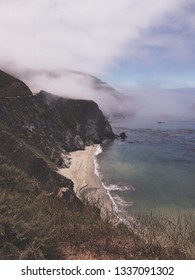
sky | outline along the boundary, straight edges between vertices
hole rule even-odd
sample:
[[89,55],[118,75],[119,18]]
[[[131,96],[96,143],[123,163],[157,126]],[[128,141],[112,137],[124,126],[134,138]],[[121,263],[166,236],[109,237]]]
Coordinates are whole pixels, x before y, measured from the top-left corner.
[[[66,70],[74,70],[91,74],[100,78],[118,89],[143,89],[148,88],[167,89],[195,87],[195,0],[164,0],[160,1],[154,0],[35,0],[31,1],[21,0],[0,0],[0,69],[16,75],[27,83],[34,92],[42,88],[46,90],[50,89],[61,93],[67,90],[67,82],[63,82],[66,78]],[[80,83],[76,78],[77,88]]]

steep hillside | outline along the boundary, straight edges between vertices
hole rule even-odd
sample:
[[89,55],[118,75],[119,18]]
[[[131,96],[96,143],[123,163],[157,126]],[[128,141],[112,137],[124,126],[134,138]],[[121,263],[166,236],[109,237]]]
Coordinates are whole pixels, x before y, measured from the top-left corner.
[[[37,95],[33,95],[24,83],[3,72],[0,72],[0,259],[25,259],[29,260],[40,259],[163,259],[194,259],[194,223],[191,216],[186,221],[185,230],[182,236],[180,219],[174,224],[166,220],[156,219],[152,216],[139,218],[135,228],[129,229],[122,223],[114,226],[108,215],[106,221],[102,220],[96,204],[85,201],[81,202],[75,195],[73,182],[57,173],[57,168],[70,165],[68,151],[84,149],[86,145],[90,145],[94,143],[100,143],[105,140],[115,138],[110,125],[94,101],[65,99],[42,91]],[[139,231],[139,235],[134,233]]]
[[[18,83],[18,87],[20,82],[16,79],[4,73],[1,76],[1,82],[2,88],[0,102],[0,154],[12,161],[14,165],[28,173],[30,175],[41,181],[45,188],[50,189],[54,187],[67,185],[72,188],[72,181],[65,179],[55,171],[57,167],[61,167],[69,164],[67,156],[67,162],[62,159],[62,154],[67,154],[67,152],[79,149],[84,149],[85,145],[89,145],[95,143],[100,143],[107,139],[113,139],[114,135],[109,124],[95,102],[84,100],[75,100],[60,98],[51,94],[42,91],[37,96],[26,96],[26,87],[25,84],[22,91],[23,82],[18,93],[16,89],[14,98],[12,87],[7,87],[8,82]],[[4,93],[6,88],[6,98]]]

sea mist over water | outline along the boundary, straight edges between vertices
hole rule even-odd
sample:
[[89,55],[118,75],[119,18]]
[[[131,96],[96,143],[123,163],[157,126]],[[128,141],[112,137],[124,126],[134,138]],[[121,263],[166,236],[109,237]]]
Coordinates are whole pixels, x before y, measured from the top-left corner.
[[[123,217],[131,214],[152,212],[156,214],[162,214],[171,218],[180,213],[189,212],[195,212],[195,192],[194,188],[195,176],[194,172],[195,168],[195,112],[194,108],[195,100],[195,91],[191,89],[165,90],[158,90],[154,90],[136,91],[129,91],[133,101],[134,114],[130,116],[127,114],[109,119],[113,128],[115,133],[120,134],[123,130],[128,136],[124,142],[118,139],[111,143],[104,145],[102,154],[98,156],[101,172],[106,186],[108,186],[110,194],[118,206],[119,211]],[[121,186],[127,186],[126,190]],[[130,186],[134,187],[128,190]],[[111,188],[114,184],[115,188]]]
[[142,119],[143,125],[147,120],[152,122],[156,121],[177,120],[184,120],[195,119],[195,89],[158,89],[150,88],[152,89],[134,90],[129,90],[124,92],[129,95],[130,95],[133,101],[134,117],[139,123]]

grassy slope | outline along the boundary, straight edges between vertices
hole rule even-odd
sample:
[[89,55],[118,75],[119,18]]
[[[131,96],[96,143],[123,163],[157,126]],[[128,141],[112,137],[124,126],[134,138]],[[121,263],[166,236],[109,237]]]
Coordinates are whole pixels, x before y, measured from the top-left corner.
[[[45,193],[40,191],[39,182],[31,178],[21,170],[17,169],[8,161],[4,158],[1,158],[0,163],[0,259],[185,259],[194,258],[193,251],[189,250],[193,248],[194,236],[194,221],[189,219],[181,234],[181,225],[178,221],[174,224],[164,220],[157,221],[153,216],[142,218],[142,225],[139,236],[122,224],[114,226],[108,221],[103,222],[100,218],[96,208],[87,204],[79,208],[74,205],[58,199],[54,196],[48,197]],[[164,235],[162,237],[162,227]]]

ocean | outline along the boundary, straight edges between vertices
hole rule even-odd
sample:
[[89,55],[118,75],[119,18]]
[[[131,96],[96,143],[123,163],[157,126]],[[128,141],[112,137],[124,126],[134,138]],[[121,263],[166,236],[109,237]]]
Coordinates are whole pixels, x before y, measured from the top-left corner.
[[117,139],[102,146],[96,154],[98,165],[96,169],[101,177],[104,186],[107,190],[113,201],[115,210],[117,211],[118,215],[125,219],[136,215],[145,214],[151,214],[162,215],[170,218],[185,213],[195,213],[195,120],[173,120],[169,117],[162,119],[146,119],[142,118],[138,119],[128,116],[122,118],[118,117],[109,121],[110,122],[116,135],[124,131],[127,136],[126,140]]

